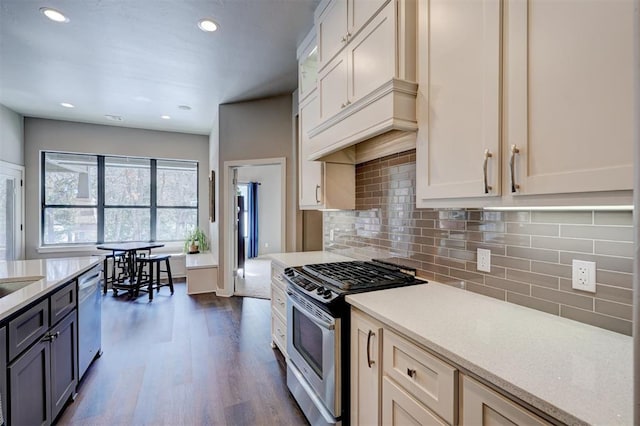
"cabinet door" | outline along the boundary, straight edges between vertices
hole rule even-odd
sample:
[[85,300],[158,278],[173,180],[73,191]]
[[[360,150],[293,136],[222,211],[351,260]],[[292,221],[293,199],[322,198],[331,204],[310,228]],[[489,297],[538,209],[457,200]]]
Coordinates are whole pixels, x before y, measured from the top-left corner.
[[51,405],[50,392],[50,344],[46,341],[39,341],[10,365],[8,369],[9,381],[9,425],[45,425],[51,423],[50,410]]
[[[348,83],[348,98],[347,103],[351,104],[370,93],[395,76],[396,64],[396,58],[395,15],[394,10],[395,2],[392,1],[351,41],[347,49],[349,78]],[[361,0],[357,3],[365,3]]]
[[511,0],[506,2],[505,51],[505,84],[506,104],[505,149],[508,156],[512,145],[516,145],[519,150],[514,162],[515,187],[511,189],[510,168],[507,160],[506,171],[508,191],[520,194],[542,194],[633,189],[633,144],[632,139],[634,117],[633,98],[633,47],[634,3],[630,1],[575,1]]
[[356,311],[352,311],[351,320],[351,424],[376,425],[380,423],[380,396],[382,329],[375,321]]
[[461,375],[462,379],[461,406],[461,425],[480,426],[489,425],[493,426],[538,425],[548,425],[548,423],[532,413],[476,381],[466,376]]
[[347,85],[347,55],[344,53],[338,56],[319,73],[318,80],[318,93],[320,109],[320,121],[321,123],[334,116],[346,107],[348,90]]
[[323,177],[322,162],[307,160],[309,153],[309,140],[308,131],[317,125],[319,121],[319,106],[317,94],[315,93],[310,95],[304,103],[300,105],[299,112],[299,199],[300,209],[318,208],[322,201],[322,183]]
[[51,343],[51,407],[52,411],[51,418],[55,419],[60,412],[64,407],[70,396],[75,393],[78,377],[77,346],[77,311],[74,310],[65,317],[56,327],[51,329],[50,333],[57,336]]
[[[347,33],[349,37],[355,36],[358,31],[377,13],[384,3],[390,0],[348,0],[348,22]],[[395,7],[395,0],[390,1]]]
[[324,67],[338,52],[347,43],[347,0],[333,0],[326,8],[319,17],[317,22],[318,32],[318,50],[319,54],[320,68]]
[[[419,71],[417,161],[417,207],[426,207],[429,199],[443,199],[500,195],[500,54],[501,2],[497,0],[432,0],[419,2]],[[484,169],[486,157],[486,180]]]
[[[2,409],[3,416],[7,416],[8,412],[7,407],[8,396],[7,391],[7,342],[6,328],[2,327],[0,330],[0,394],[2,405],[1,409]],[[2,423],[0,420],[0,424]]]
[[408,393],[389,378],[385,376],[383,380],[382,415],[382,424],[403,426],[410,425],[430,425],[445,426],[449,424],[444,421],[420,403]]

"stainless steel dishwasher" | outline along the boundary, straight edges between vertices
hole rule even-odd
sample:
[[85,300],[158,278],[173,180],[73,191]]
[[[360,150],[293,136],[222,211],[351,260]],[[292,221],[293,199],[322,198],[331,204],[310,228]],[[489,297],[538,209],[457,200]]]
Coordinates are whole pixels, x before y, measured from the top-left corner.
[[78,347],[79,379],[82,379],[89,366],[94,359],[101,354],[101,310],[102,296],[101,292],[102,280],[102,266],[96,266],[79,277],[77,282],[78,288]]

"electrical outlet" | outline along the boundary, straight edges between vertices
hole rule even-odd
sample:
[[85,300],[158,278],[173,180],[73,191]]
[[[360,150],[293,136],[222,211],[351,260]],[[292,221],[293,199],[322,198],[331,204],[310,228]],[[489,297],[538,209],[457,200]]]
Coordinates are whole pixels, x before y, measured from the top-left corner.
[[596,291],[596,263],[594,262],[575,260],[572,261],[572,288],[583,291],[595,293]]
[[264,247],[267,248],[269,247],[269,243],[267,242],[268,243],[264,243]]
[[330,229],[329,237],[330,241],[334,241],[334,230],[332,229]]
[[491,252],[489,249],[485,249],[477,248],[477,270],[485,272],[491,272]]

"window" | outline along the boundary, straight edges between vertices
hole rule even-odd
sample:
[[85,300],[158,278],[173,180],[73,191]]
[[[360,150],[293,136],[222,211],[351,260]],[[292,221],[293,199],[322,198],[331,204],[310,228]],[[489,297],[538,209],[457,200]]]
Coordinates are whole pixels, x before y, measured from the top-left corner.
[[198,167],[197,162],[94,155],[42,152],[42,245],[138,241],[181,241],[189,230],[197,226],[198,210]]

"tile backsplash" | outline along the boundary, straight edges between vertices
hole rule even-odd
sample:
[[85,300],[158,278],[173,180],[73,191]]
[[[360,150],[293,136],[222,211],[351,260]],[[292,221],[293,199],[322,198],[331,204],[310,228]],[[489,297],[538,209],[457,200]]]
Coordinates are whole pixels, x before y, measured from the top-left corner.
[[[632,329],[633,228],[631,211],[491,211],[480,209],[419,209],[415,207],[415,151],[408,151],[358,165],[356,169],[356,211],[324,212],[324,249],[360,259],[398,257],[405,263],[418,269],[418,276],[510,302],[629,335]],[[572,259],[596,261],[596,294],[571,289]],[[491,273],[476,271],[476,248],[491,249]]]

